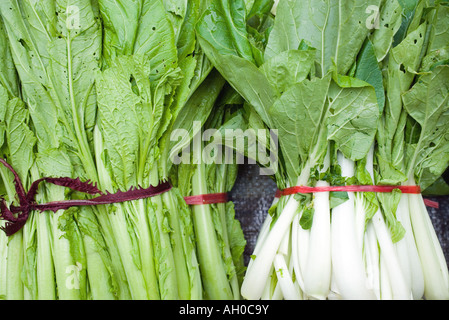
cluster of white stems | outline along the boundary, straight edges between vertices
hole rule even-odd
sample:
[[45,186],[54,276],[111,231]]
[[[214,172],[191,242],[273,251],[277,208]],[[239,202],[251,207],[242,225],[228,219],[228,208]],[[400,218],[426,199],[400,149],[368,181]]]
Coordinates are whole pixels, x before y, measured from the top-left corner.
[[[449,280],[448,269],[444,255],[421,194],[403,194],[395,216],[405,229],[405,236],[397,242],[393,242],[389,228],[380,209],[367,222],[366,215],[367,202],[362,193],[348,192],[349,200],[331,209],[328,192],[314,193],[313,203],[314,213],[312,227],[308,230],[303,229],[300,224],[301,214],[299,202],[291,195],[275,223],[269,214],[263,225],[241,289],[242,296],[246,299],[291,299],[295,300],[316,299],[380,300],[437,299],[449,299]],[[354,177],[355,163],[339,153],[338,161],[344,177]],[[307,185],[310,170],[304,170],[297,182],[298,186]],[[373,149],[367,157],[366,168],[373,178]],[[316,186],[329,186],[326,181],[318,181]],[[411,176],[406,184],[414,186],[415,180]]]

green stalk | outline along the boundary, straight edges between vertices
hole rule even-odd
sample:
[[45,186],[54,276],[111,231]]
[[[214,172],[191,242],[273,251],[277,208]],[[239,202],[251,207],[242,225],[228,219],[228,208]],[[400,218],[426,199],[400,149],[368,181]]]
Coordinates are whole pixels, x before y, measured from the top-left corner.
[[[37,299],[42,300],[56,300],[56,288],[54,266],[51,248],[52,248],[52,242],[50,222],[48,213],[33,213],[36,225],[37,241],[36,271],[37,275]],[[31,169],[31,179],[34,181],[40,178],[37,167],[33,166]],[[41,192],[36,195],[36,200],[39,204],[42,200]]]
[[48,213],[37,213],[35,217],[36,218],[37,238],[37,259],[36,266],[38,290],[38,300],[56,300],[56,289],[54,269],[51,246],[51,233]]
[[102,231],[103,236],[109,253],[111,257],[111,268],[116,282],[118,287],[118,291],[117,295],[119,300],[130,300],[132,297],[128,283],[123,263],[121,257],[116,238],[115,238],[109,215],[114,213],[109,213],[106,206],[101,205],[93,207]]
[[144,277],[148,294],[148,298],[152,300],[156,300],[160,299],[158,284],[154,262],[154,258],[153,247],[150,230],[148,225],[146,201],[142,200],[127,202],[123,204],[127,212],[136,218],[135,225],[135,231],[139,240],[139,247],[142,273]]
[[[148,213],[149,215],[150,227],[152,228],[153,236],[153,242],[158,245],[158,249],[156,255],[157,266],[161,298],[163,300],[174,300],[179,298],[177,277],[175,271],[176,269],[175,258],[170,237],[170,231],[167,218],[165,215],[165,208],[161,196],[157,196],[149,199],[150,209]],[[159,178],[157,165],[152,167],[150,175],[150,185],[159,185]]]
[[92,297],[95,300],[114,300],[116,299],[112,290],[110,279],[110,275],[101,257],[98,253],[96,249],[96,244],[94,240],[88,236],[84,236],[83,240],[86,252],[87,263],[87,267],[89,280],[89,284]]
[[23,251],[23,230],[22,230],[9,237],[8,241],[7,258],[7,262],[6,270],[7,274],[6,295],[7,300],[24,300],[24,286],[21,277],[24,260]]
[[[7,289],[7,270],[6,268],[7,264],[5,263],[7,260],[7,240],[8,240],[6,236],[2,231],[0,234],[0,261],[3,261],[0,265],[0,300],[4,300],[6,299]],[[0,226],[4,227],[4,222],[0,222]]]
[[[23,230],[21,230],[8,238],[4,237],[5,244],[4,253],[6,256],[5,285],[6,300],[24,300],[24,287],[21,276],[24,261],[23,242]],[[12,186],[14,185],[10,180],[5,167],[0,167],[0,172],[10,203],[15,197],[15,191]]]
[[[221,223],[223,230],[223,240],[225,245],[223,249],[224,253],[224,257],[225,261],[233,261],[230,243],[228,235],[227,220],[226,216],[227,212],[225,202],[217,204]],[[239,301],[240,297],[240,288],[235,265],[234,266],[234,262],[232,265],[234,272],[229,280],[234,299]],[[218,188],[217,192],[222,193],[226,192],[226,178],[228,173],[227,170],[226,160],[224,165],[218,165],[219,174],[221,182],[218,184]]]
[[[210,205],[198,205],[193,207],[194,228],[197,241],[198,258],[202,275],[203,283],[207,298],[214,300],[230,300],[233,296],[231,288],[229,284],[225,268],[223,264],[212,216]],[[200,158],[194,159],[194,163],[197,164],[195,172],[192,179],[192,191],[193,195],[198,195],[207,194],[206,171],[205,164],[201,161],[202,147],[202,143],[193,143],[193,154]]]
[[[135,300],[147,300],[148,296],[145,284],[145,280],[141,271],[140,266],[136,265],[134,256],[135,250],[132,239],[129,232],[128,222],[126,218],[127,213],[122,204],[106,206],[98,206],[99,214],[98,213],[99,220],[106,234],[110,234],[108,243],[109,245],[114,241],[116,245],[118,256],[113,257],[113,261],[117,261],[119,256],[121,261],[128,285],[131,298]],[[95,151],[97,162],[97,170],[99,174],[99,184],[102,190],[113,190],[112,182],[106,169],[102,157],[102,153],[104,149],[103,144],[103,139],[100,131],[96,127],[94,132],[95,134]],[[107,222],[105,220],[107,216]]]
[[[53,241],[52,245],[53,251],[53,256],[58,294],[58,298],[61,300],[81,300],[80,283],[77,281],[74,269],[78,262],[72,257],[70,247],[70,241],[64,237],[64,232],[59,229],[59,220],[65,210],[60,210],[55,213],[50,213],[51,215],[50,219],[53,236]],[[51,186],[48,188],[49,194],[55,195],[55,199],[64,199],[64,192]],[[86,266],[81,265],[84,269]]]
[[136,264],[136,260],[135,259],[136,249],[133,243],[135,241],[129,233],[129,223],[126,217],[128,213],[126,211],[121,205],[116,205],[113,213],[112,211],[108,213],[113,231],[113,233],[116,238],[121,260],[123,264],[130,292],[133,300],[147,300],[148,296],[146,286],[145,279],[142,273],[141,266]]
[[164,203],[169,213],[170,221],[170,226],[172,230],[171,237],[173,250],[174,260],[176,271],[179,298],[183,300],[190,299],[191,295],[190,290],[189,275],[187,269],[184,252],[183,243],[182,239],[184,236],[180,227],[180,219],[177,208],[174,203],[172,190],[163,194],[162,197]]

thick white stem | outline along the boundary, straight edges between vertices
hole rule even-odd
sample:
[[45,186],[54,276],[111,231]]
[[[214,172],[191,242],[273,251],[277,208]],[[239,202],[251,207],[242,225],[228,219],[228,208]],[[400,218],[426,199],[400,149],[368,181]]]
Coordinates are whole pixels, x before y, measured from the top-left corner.
[[[290,227],[294,217],[298,212],[299,202],[291,195],[282,211],[282,212],[270,230],[264,242],[260,244],[258,253],[252,261],[251,269],[246,272],[244,280],[242,284],[241,291],[242,297],[249,300],[253,300],[260,299],[261,296],[270,273],[270,269],[272,265],[284,235]],[[305,166],[297,183],[298,186],[305,185],[309,179],[311,166]]]
[[[404,277],[404,275],[389,231],[380,210],[378,210],[372,219],[374,227],[380,247],[381,257],[381,261],[384,259],[385,266],[391,286],[392,295],[392,299],[407,300],[411,298],[411,289]],[[382,291],[382,296],[384,295]]]
[[404,272],[404,276],[409,283],[413,294],[413,299],[417,300],[422,299],[424,292],[424,277],[412,229],[410,218],[409,195],[407,194],[402,194],[401,199],[396,214],[397,219],[402,225],[406,231],[404,238],[395,244],[401,265]]
[[[332,266],[336,285],[343,299],[354,300],[371,300],[375,298],[374,292],[367,287],[367,281],[362,251],[363,247],[362,239],[359,238],[355,207],[355,197],[353,192],[348,192],[349,200],[332,209],[332,225],[331,229],[332,239]],[[345,158],[340,152],[338,155],[338,162],[342,170],[342,177],[350,177],[354,176],[355,166],[354,162]]]
[[366,229],[365,238],[364,254],[365,260],[365,266],[367,274],[368,287],[373,291],[375,295],[377,300],[380,300],[380,267],[379,263],[380,257],[379,249],[377,240],[373,224],[369,222]]
[[307,242],[305,246],[303,246],[307,251],[308,248],[308,239],[309,239],[308,235],[309,231],[302,229],[299,223],[300,215],[297,215],[294,219],[292,225],[292,254],[291,258],[293,262],[293,266],[296,278],[297,281],[302,291],[304,291],[303,271],[305,267],[305,263],[307,255],[307,252],[304,255],[303,259],[300,259],[300,254],[303,252],[299,250],[300,246],[303,242]]
[[241,293],[244,298],[250,300],[260,299],[269,274],[270,269],[280,244],[294,217],[297,213],[298,203],[292,196],[287,203],[285,208],[272,228],[267,236],[265,241],[262,243],[259,251],[252,261],[251,269],[246,274],[242,284]]
[[[331,251],[330,220],[330,215],[329,192],[321,192],[315,194],[314,205],[314,213],[312,226],[310,232],[310,240],[308,253],[308,257],[304,274],[304,279],[305,291],[307,295],[317,299],[326,299],[330,291],[331,269]],[[329,186],[329,183],[322,181],[318,181],[316,187],[324,187]]]
[[385,262],[385,259],[381,254],[380,259],[380,280],[381,296],[381,300],[393,300],[393,294],[391,285],[388,272],[388,269]]
[[[270,226],[272,221],[272,217],[269,215],[267,215],[261,228],[253,251],[252,257],[256,257],[259,253],[270,231]],[[248,264],[247,268],[247,272],[251,272],[252,267],[253,263],[253,258],[251,258]]]
[[[409,194],[410,215],[416,244],[421,262],[424,278],[424,295],[426,299],[445,300],[449,299],[449,277],[447,264],[442,249],[428,213],[421,194]],[[408,181],[410,185],[415,183],[413,177],[410,177]]]
[[[392,296],[393,299],[407,300],[411,298],[411,289],[408,285],[404,277],[394,245],[389,231],[387,227],[383,216],[379,208],[371,220],[373,224],[377,239],[380,248],[381,260],[384,259],[386,271],[388,272],[388,276],[391,284]],[[371,148],[367,157],[367,161],[366,168],[370,175],[373,182],[374,182],[374,171],[373,164],[374,144]]]
[[286,300],[300,300],[301,298],[300,292],[297,289],[293,282],[289,269],[285,260],[285,256],[282,254],[276,254],[274,261],[274,265],[276,272],[277,278],[283,295]]
[[248,270],[243,281],[241,291],[243,297],[250,300],[259,299],[263,291],[264,284],[267,280],[272,263],[285,233],[288,229],[294,216],[297,212],[298,206],[298,202],[292,197],[291,197],[282,213],[267,236],[265,241],[262,243],[258,253],[252,261],[251,270]]

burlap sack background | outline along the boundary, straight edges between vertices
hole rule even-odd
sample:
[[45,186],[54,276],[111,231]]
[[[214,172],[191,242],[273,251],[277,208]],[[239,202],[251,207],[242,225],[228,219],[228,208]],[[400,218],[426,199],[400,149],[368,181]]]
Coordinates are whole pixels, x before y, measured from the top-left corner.
[[[235,205],[237,219],[240,221],[247,241],[247,246],[245,252],[245,262],[248,263],[256,242],[258,233],[274,198],[276,190],[276,186],[273,180],[267,176],[260,175],[257,165],[241,165],[239,169],[239,175],[231,195],[233,201]],[[449,264],[449,197],[436,197],[431,199],[439,202],[440,209],[428,208],[429,214],[431,218],[448,262]]]

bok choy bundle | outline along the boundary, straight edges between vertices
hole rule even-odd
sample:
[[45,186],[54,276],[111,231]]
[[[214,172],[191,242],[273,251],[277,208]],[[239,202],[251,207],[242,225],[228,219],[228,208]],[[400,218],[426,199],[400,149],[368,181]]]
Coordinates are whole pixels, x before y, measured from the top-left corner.
[[[218,74],[211,74],[213,67],[202,51],[196,39],[194,26],[206,4],[201,1],[124,0],[26,1],[7,0],[0,3],[0,13],[4,24],[0,30],[1,52],[1,131],[2,157],[15,169],[26,191],[32,182],[45,177],[65,177],[80,184],[79,190],[46,183],[40,184],[35,203],[47,203],[53,201],[91,199],[84,189],[98,189],[101,193],[117,197],[116,203],[75,207],[55,212],[31,212],[23,228],[8,237],[1,235],[1,254],[0,295],[6,299],[203,299],[205,289],[213,280],[201,276],[197,248],[199,243],[194,232],[192,214],[179,189],[173,188],[162,194],[131,201],[121,201],[121,195],[147,189],[169,180],[170,166],[171,133],[177,128],[179,112],[194,113],[201,107],[197,102],[203,100],[215,101],[208,89],[215,88],[218,94],[225,82]],[[8,206],[18,204],[13,173],[2,167],[3,192]],[[2,222],[2,227],[11,226],[11,222]]]
[[449,106],[447,40],[447,2],[404,1],[329,1],[279,0],[273,18],[270,13],[272,1],[265,1],[265,10],[254,16],[244,1],[225,2],[217,0],[212,3],[197,26],[201,47],[223,76],[246,101],[252,116],[257,115],[267,128],[279,130],[279,165],[274,177],[280,190],[295,186],[320,187],[360,185],[396,186],[391,192],[364,192],[334,191],[305,193],[283,196],[275,200],[260,234],[242,285],[242,297],[251,299],[447,299],[449,294],[448,270],[443,253],[428,215],[421,194],[402,194],[400,186],[418,185],[423,190],[435,181],[448,166],[447,137],[449,126],[446,116]]

